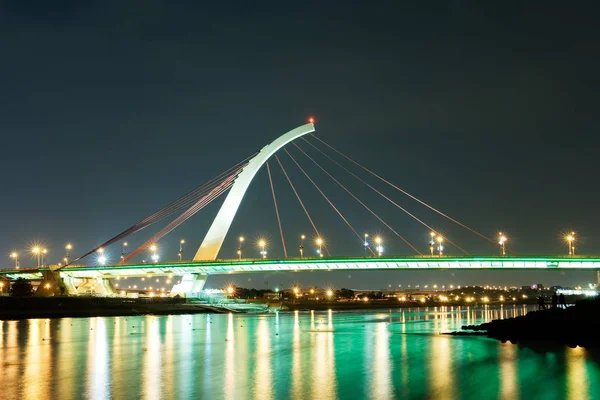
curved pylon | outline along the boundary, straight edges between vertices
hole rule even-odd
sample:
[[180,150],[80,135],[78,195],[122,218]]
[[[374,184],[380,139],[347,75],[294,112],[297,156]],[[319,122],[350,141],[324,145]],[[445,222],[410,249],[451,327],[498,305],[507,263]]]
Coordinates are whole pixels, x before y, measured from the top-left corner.
[[222,245],[245,193],[259,169],[269,158],[285,145],[302,136],[315,131],[314,123],[308,123],[292,130],[283,135],[262,149],[256,156],[249,160],[248,164],[243,169],[236,179],[195,256],[193,261],[210,260],[215,260]]

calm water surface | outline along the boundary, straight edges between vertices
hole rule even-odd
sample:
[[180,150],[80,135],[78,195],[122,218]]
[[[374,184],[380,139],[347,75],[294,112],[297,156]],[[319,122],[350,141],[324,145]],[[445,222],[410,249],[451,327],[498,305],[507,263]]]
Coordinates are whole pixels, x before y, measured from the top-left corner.
[[0,399],[77,399],[81,398],[114,399],[156,398],[179,399],[388,399],[392,398],[469,399],[503,398],[508,399],[600,398],[600,366],[581,348],[542,353],[480,337],[449,337],[438,333],[496,318],[520,315],[527,311],[521,306],[500,308],[431,308],[365,312],[308,312],[261,315],[199,315],[0,321]]

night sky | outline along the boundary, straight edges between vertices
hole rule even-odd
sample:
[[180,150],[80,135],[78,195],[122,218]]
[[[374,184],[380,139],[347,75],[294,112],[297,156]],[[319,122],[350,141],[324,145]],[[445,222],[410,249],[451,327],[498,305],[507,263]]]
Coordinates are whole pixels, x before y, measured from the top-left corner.
[[[495,237],[500,229],[508,233],[511,249],[518,254],[565,254],[568,248],[561,239],[565,231],[577,231],[577,254],[600,254],[600,217],[598,211],[598,104],[600,60],[597,5],[580,3],[503,1],[483,5],[473,1],[433,2],[259,2],[119,1],[4,1],[0,3],[0,131],[2,135],[0,217],[0,248],[7,268],[12,249],[23,253],[36,240],[49,248],[51,263],[62,259],[67,241],[75,246],[74,256],[89,250],[256,151],[314,115],[318,136],[404,189],[486,235]],[[380,288],[389,284],[434,283],[474,284],[581,283],[592,281],[592,273],[388,272],[352,272],[345,273],[244,275],[211,278],[209,285],[218,286],[226,279],[244,286],[264,287],[291,283]],[[250,187],[219,257],[234,258],[237,236],[243,233],[251,243],[263,234],[270,239],[269,255],[283,256],[266,171],[262,171]],[[360,242],[283,153],[281,158],[334,255],[362,255]],[[294,155],[358,231],[383,234],[386,254],[415,254],[292,146],[288,147]],[[428,252],[428,231],[301,142],[297,142],[421,251]],[[369,182],[473,254],[498,253],[498,248],[440,217],[371,177]],[[298,235],[312,230],[276,163],[271,163],[289,254],[297,255]],[[220,204],[214,203],[160,242],[162,259],[176,259],[178,240],[186,238],[185,256],[192,258]],[[138,245],[163,225],[157,224],[127,240]],[[109,256],[116,261],[121,250],[108,248]],[[36,263],[23,254],[22,266]],[[258,254],[250,244],[245,254]],[[449,246],[447,254],[461,254]]]

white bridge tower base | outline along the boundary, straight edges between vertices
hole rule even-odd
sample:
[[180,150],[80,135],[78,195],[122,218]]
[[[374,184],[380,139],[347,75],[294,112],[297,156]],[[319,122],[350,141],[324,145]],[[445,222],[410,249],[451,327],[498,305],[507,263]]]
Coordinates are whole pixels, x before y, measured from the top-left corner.
[[[269,158],[284,146],[302,136],[315,131],[314,123],[309,123],[291,130],[263,148],[259,153],[254,156],[242,170],[235,180],[228,194],[208,231],[193,260],[196,261],[213,260],[217,259],[218,254],[243,198],[257,172]],[[173,296],[178,294],[190,297],[196,296],[203,288],[207,275],[188,274],[183,276],[180,284],[174,285],[171,294]]]

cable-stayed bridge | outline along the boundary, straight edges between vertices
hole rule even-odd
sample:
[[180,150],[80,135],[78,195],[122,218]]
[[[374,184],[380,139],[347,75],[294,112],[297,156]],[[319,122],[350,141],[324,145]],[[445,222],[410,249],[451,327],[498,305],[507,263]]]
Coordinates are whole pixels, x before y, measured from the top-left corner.
[[[459,269],[469,270],[486,269],[536,269],[600,270],[600,257],[575,257],[574,236],[569,235],[568,245],[569,257],[544,256],[519,257],[509,251],[503,234],[494,240],[441,211],[374,172],[314,135],[315,128],[313,120],[284,134],[258,152],[227,169],[217,176],[111,238],[63,265],[0,271],[0,276],[41,280],[49,293],[77,293],[84,289],[89,290],[90,282],[104,294],[116,293],[111,280],[123,277],[136,277],[173,275],[182,276],[181,282],[173,287],[171,294],[190,294],[200,292],[209,274],[266,272],[271,271],[306,271],[423,269],[428,270]],[[243,238],[240,237],[237,260],[218,260],[219,253],[242,201],[255,176],[264,165],[266,167],[284,258],[276,260],[268,258],[267,243],[260,241],[260,259],[243,259]],[[365,252],[365,256],[357,258],[333,257],[306,203],[277,153],[282,152],[323,198],[326,204],[343,222]],[[159,262],[155,253],[149,263],[135,261],[141,254],[154,253],[163,238],[208,205],[227,194],[192,261]],[[289,258],[269,159],[274,159],[294,194],[315,235],[318,256],[313,258],[303,257],[303,242],[299,245],[300,258]],[[298,158],[317,168],[334,186],[338,187],[360,206],[414,256],[384,256],[382,238],[359,233],[342,209],[311,176]],[[395,228],[369,205],[362,192],[360,198],[308,151],[313,152],[358,182],[364,187],[422,226],[431,236],[428,251],[422,252],[406,233]],[[502,256],[473,256],[449,234],[443,234],[378,188],[367,180],[367,176],[399,193],[420,207],[424,207],[467,233],[495,246]],[[119,264],[109,265],[103,253],[110,245],[123,246],[124,240],[158,222],[171,219],[169,223],[129,253],[123,249]],[[445,246],[457,252],[462,256],[447,256]],[[289,146],[295,149],[296,156],[290,152]],[[83,265],[91,260],[93,265]]]

